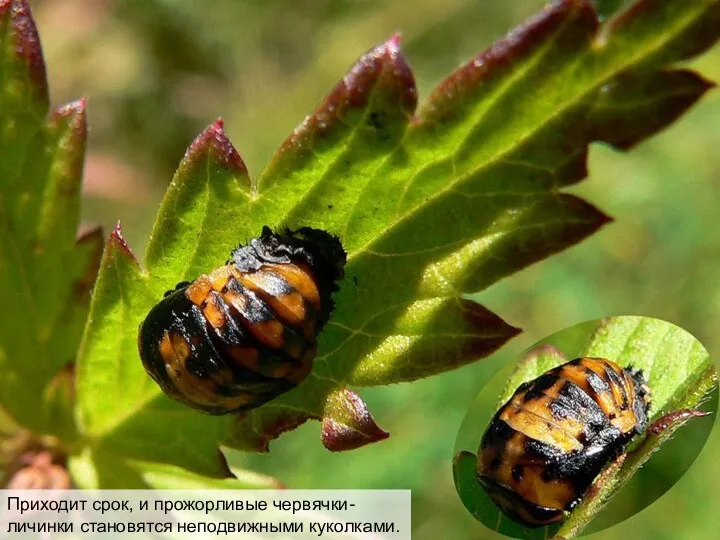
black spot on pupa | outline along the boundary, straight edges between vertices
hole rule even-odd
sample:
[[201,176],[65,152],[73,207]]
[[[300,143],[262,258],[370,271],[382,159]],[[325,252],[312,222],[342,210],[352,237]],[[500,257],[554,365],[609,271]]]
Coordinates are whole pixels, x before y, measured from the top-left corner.
[[[523,398],[523,401],[527,402],[535,400],[543,396],[547,390],[553,386],[558,381],[559,377],[553,373],[547,373],[542,375],[533,381],[524,384],[525,394]],[[522,389],[522,385],[516,393]]]

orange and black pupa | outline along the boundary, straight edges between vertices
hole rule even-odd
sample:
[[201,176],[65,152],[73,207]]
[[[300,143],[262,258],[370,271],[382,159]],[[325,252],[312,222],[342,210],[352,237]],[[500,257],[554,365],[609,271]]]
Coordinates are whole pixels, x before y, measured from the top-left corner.
[[205,413],[218,415],[255,408],[292,389],[310,373],[316,352],[317,337],[329,318],[334,306],[332,296],[344,274],[346,255],[338,238],[323,231],[309,228],[276,232],[265,226],[260,237],[234,250],[225,265],[190,282],[181,282],[152,308],[140,327],[138,341],[140,355],[145,369],[167,395]]
[[649,391],[642,371],[623,368],[608,359],[584,357],[576,359],[546,372],[535,379],[520,385],[513,395],[495,414],[482,439],[478,453],[477,478],[497,506],[512,519],[529,527],[537,527],[563,521],[566,512],[576,506],[603,467],[619,456],[632,438],[645,430],[648,421]]

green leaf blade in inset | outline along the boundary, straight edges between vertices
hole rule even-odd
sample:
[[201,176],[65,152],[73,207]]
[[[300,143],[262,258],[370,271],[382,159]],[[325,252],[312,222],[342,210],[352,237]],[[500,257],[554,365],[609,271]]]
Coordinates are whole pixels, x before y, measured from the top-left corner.
[[[626,317],[612,317],[601,325],[591,338],[583,353],[587,356],[595,356],[612,359],[622,365],[642,370],[652,391],[650,411],[651,418],[657,418],[662,411],[669,412],[666,408],[673,395],[680,391],[700,373],[705,372],[712,364],[708,353],[694,337],[681,328],[661,320],[643,317]],[[682,404],[683,407],[691,407],[696,405]]]

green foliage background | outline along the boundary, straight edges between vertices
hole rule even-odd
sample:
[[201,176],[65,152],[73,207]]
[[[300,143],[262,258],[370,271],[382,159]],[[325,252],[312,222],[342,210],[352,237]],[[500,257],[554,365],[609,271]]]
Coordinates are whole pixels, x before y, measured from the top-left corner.
[[[189,141],[218,116],[223,116],[227,131],[253,175],[260,171],[276,147],[345,72],[359,54],[399,30],[403,35],[403,47],[415,72],[421,98],[448,73],[542,6],[542,0],[479,1],[475,0],[306,0],[216,0],[211,3],[171,0],[125,2],[118,0],[35,0],[33,7],[43,44],[54,105],[87,95],[90,129],[83,215],[87,224],[100,222],[108,232],[119,217],[128,243],[140,254],[161,196]],[[234,464],[274,475],[289,486],[301,488],[413,488],[414,539],[496,537],[474,522],[455,496],[451,471],[454,440],[467,407],[492,373],[538,339],[577,322],[617,314],[640,314],[663,318],[687,329],[702,341],[715,358],[720,351],[720,235],[715,232],[720,209],[720,92],[714,91],[669,130],[625,155],[596,145],[591,148],[589,179],[572,191],[591,201],[617,220],[580,245],[501,282],[479,297],[483,304],[526,332],[488,360],[427,380],[386,389],[364,389],[363,397],[392,438],[356,451],[330,454],[318,442],[320,425],[313,422],[275,442],[271,456],[233,455]],[[720,485],[707,479],[720,477],[720,431],[716,430],[693,468],[672,490],[644,512],[614,529],[590,538],[715,539]],[[707,78],[720,81],[720,50],[716,48],[693,63]]]

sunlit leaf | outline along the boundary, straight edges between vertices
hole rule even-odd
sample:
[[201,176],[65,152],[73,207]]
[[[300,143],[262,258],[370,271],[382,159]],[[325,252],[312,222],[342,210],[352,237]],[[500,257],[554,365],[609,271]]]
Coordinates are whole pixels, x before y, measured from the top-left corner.
[[[319,107],[287,138],[257,182],[250,181],[244,165],[217,122],[192,143],[165,197],[147,247],[144,270],[109,244],[98,283],[82,356],[80,412],[86,434],[124,452],[130,439],[133,452],[147,452],[146,458],[206,471],[212,460],[209,448],[222,442],[241,449],[267,450],[270,439],[311,419],[324,419],[325,427],[341,425],[358,436],[366,410],[364,405],[337,408],[337,400],[350,386],[381,385],[414,380],[461,366],[493,352],[519,331],[486,308],[464,298],[529,265],[580,242],[610,220],[591,204],[563,190],[585,178],[588,143],[601,140],[624,150],[662,129],[694,104],[711,85],[693,72],[673,70],[671,64],[703,51],[718,38],[720,6],[716,0],[657,2],[641,0],[601,26],[591,3],[580,0],[559,0],[444,80],[417,112],[414,80],[396,36],[362,56]],[[239,418],[215,419],[170,403],[143,373],[134,341],[136,328],[165,290],[223,264],[232,248],[258,235],[264,225],[313,226],[339,235],[348,254],[347,278],[335,298],[337,307],[321,336],[313,373],[294,390]],[[139,446],[149,439],[197,440],[202,433],[202,448],[192,455],[172,456],[159,445]],[[104,378],[111,378],[122,393],[91,391]],[[118,274],[123,285],[109,283]]]

